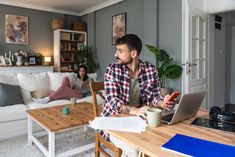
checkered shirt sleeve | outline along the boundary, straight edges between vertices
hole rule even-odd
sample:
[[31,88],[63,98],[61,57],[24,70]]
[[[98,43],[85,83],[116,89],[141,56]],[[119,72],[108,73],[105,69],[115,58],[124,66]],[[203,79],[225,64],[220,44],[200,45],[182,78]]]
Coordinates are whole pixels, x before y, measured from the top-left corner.
[[[104,78],[105,82],[104,83],[106,95],[106,97],[105,101],[103,105],[103,109],[101,115],[104,116],[111,116],[118,113],[119,110],[122,105],[125,105],[129,103],[129,87],[130,77],[129,72],[126,66],[125,65],[121,65],[114,63],[113,63],[108,66]],[[144,62],[140,60],[139,67],[140,71],[138,76],[138,80],[140,89],[142,104],[140,105],[148,105],[152,104],[156,105],[159,100],[163,99],[163,98],[160,94],[160,90],[159,86],[160,84],[158,76],[158,73],[155,67],[155,66],[148,62]],[[109,140],[109,135],[106,133],[101,131],[101,135],[107,140]]]

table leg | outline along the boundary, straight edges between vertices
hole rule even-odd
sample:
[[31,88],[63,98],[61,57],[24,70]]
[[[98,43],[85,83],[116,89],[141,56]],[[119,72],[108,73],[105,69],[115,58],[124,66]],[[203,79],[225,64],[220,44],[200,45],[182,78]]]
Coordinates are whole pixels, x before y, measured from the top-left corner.
[[49,138],[48,144],[50,145],[48,145],[49,153],[49,157],[55,157],[55,133],[53,132],[49,132],[49,136],[48,134]]
[[32,145],[32,126],[33,128],[32,124],[32,120],[28,115],[28,145]]

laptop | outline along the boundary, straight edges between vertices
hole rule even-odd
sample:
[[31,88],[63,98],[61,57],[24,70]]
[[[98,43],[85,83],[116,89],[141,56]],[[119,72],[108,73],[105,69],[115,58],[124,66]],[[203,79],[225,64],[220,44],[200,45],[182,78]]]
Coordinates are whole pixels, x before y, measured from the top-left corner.
[[192,118],[192,117],[196,116],[197,113],[203,101],[205,95],[205,91],[201,92],[198,92],[194,93],[184,94],[181,98],[178,105],[175,108],[177,109],[171,111],[167,113],[163,113],[165,112],[163,111],[161,119],[162,122],[168,124],[174,124],[178,122],[182,121],[186,119]]

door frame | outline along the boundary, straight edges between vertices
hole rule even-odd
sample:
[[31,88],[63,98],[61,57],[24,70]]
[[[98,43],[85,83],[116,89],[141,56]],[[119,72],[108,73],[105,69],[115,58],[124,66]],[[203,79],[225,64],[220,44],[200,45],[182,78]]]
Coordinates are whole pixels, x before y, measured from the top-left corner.
[[[226,0],[222,2],[218,1],[216,1],[217,4],[212,7],[208,8],[207,5],[211,3],[211,0],[182,0],[182,51],[182,63],[184,63],[187,56],[188,44],[188,16],[189,16],[188,9],[189,5],[188,3],[189,1],[195,3],[196,1],[203,5],[203,9],[201,9],[209,14],[208,19],[208,62],[207,66],[208,70],[208,78],[207,82],[208,92],[208,103],[209,107],[213,106],[215,104],[214,95],[215,95],[214,88],[214,70],[215,72],[214,65],[215,65],[214,60],[214,17],[212,14],[229,11],[235,10],[234,1]],[[186,89],[185,85],[187,85],[185,74],[185,69],[182,76],[182,93],[188,92],[186,90]],[[220,5],[217,3],[220,3],[224,5]],[[200,5],[195,4],[198,6]]]
[[[208,54],[207,61],[207,67],[208,74],[206,84],[208,90],[207,93],[207,108],[209,109],[212,105],[214,101],[214,80],[210,78],[215,75],[214,74],[214,57],[213,53],[210,53],[212,49],[214,46],[214,35],[212,32],[213,25],[211,25],[211,21],[213,16],[208,13],[209,15],[207,24],[208,32],[208,43],[207,50]],[[189,10],[188,12],[189,8],[188,0],[182,0],[182,64],[183,64],[187,62],[189,45]],[[182,93],[188,93],[188,80],[187,71],[185,67],[184,68],[182,78]],[[205,11],[202,9],[201,9],[201,10]]]

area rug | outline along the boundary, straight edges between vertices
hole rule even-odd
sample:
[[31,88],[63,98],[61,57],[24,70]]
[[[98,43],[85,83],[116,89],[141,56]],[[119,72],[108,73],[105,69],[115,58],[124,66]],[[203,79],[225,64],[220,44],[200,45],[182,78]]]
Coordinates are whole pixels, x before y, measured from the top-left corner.
[[[55,139],[56,139],[55,146],[56,154],[75,148],[76,148],[85,144],[91,143],[95,141],[95,133],[93,129],[89,128],[88,127],[86,131],[84,131],[84,127],[81,127],[81,128],[74,130],[69,131],[56,134]],[[27,135],[23,135],[21,136],[15,137],[11,139],[0,141],[0,157],[45,157],[45,156],[34,144],[31,146],[27,145]],[[93,149],[74,155],[70,156],[72,157],[94,157],[94,149]],[[47,147],[47,140],[48,140],[47,136],[43,136],[38,139]]]

